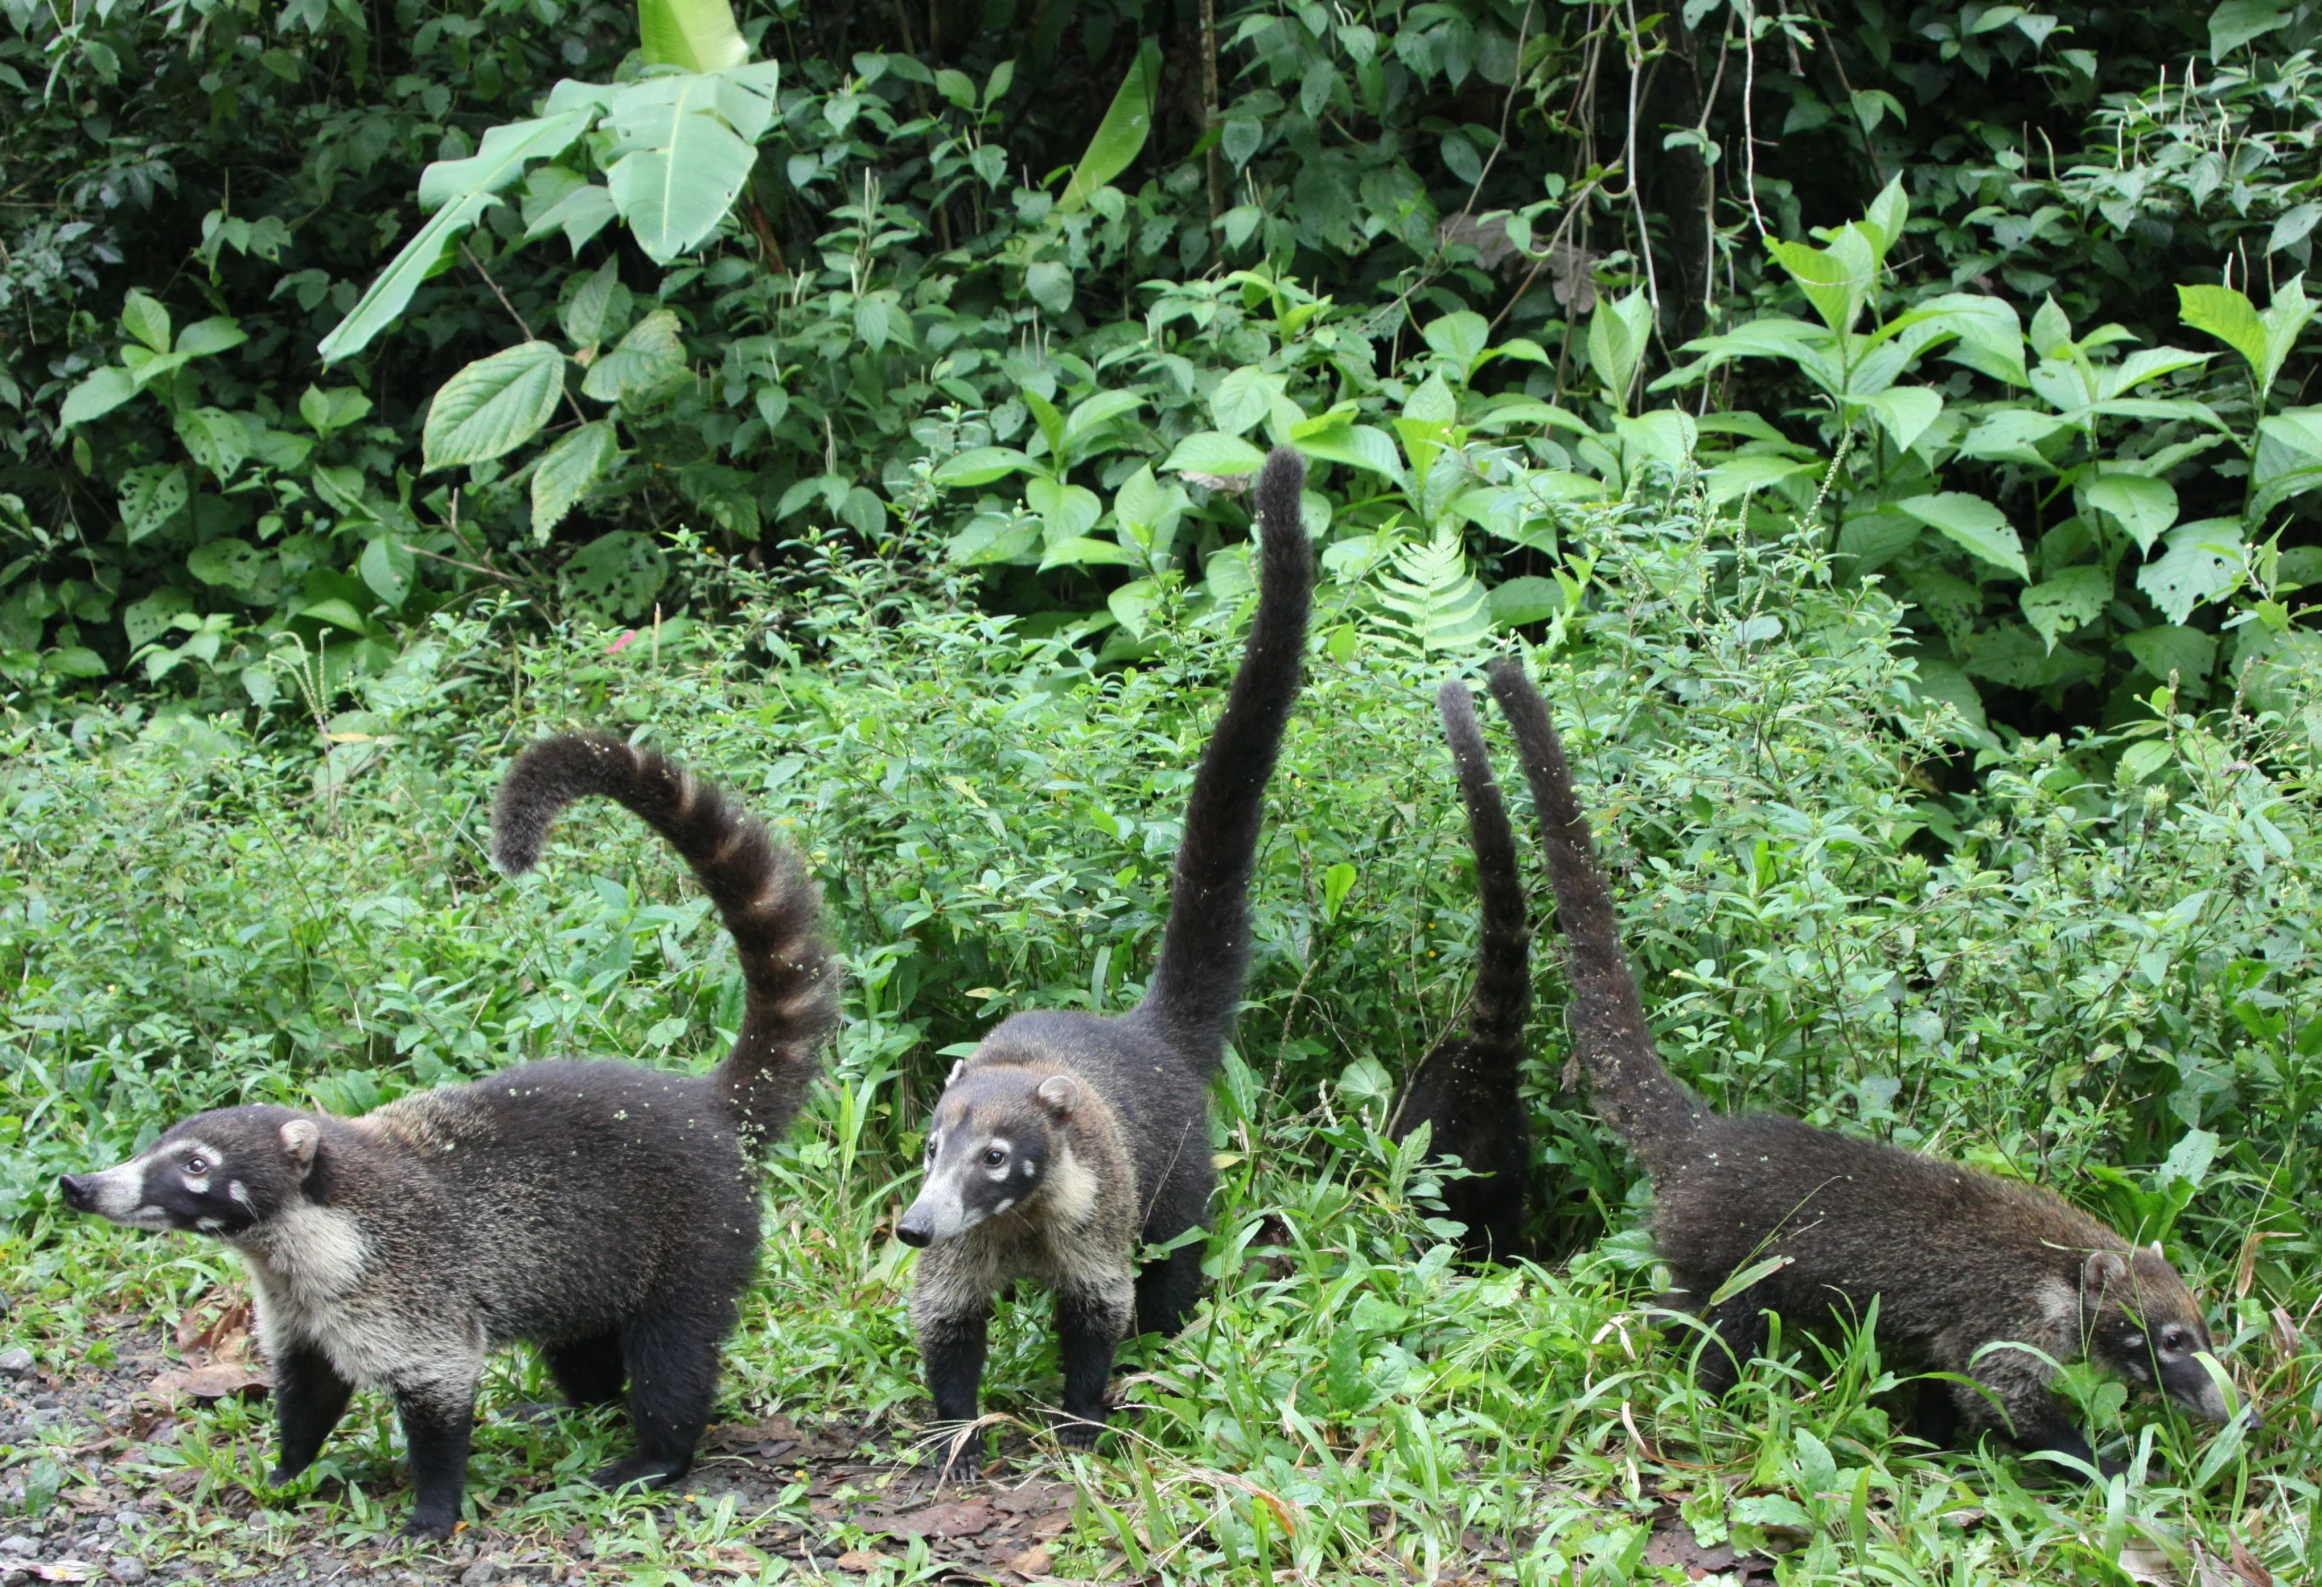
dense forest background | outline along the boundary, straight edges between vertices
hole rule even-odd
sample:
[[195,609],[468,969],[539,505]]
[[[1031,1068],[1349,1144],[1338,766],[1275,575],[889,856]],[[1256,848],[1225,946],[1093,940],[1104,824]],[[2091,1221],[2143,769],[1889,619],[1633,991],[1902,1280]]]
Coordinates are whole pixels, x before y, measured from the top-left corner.
[[[1296,438],[1328,470],[1329,538],[1403,570],[1455,627],[1479,577],[1501,626],[1537,624],[1558,609],[1559,518],[1683,468],[1758,526],[1810,513],[1854,579],[1877,573],[1910,602],[1922,690],[2033,733],[2118,720],[2173,674],[2195,701],[2227,695],[2252,660],[2306,643],[2291,593],[2320,570],[2312,506],[2322,463],[2304,276],[2322,211],[2313,5],[2285,0],[2152,7],[1688,2],[1672,12],[1523,0],[1334,8],[988,0],[748,8],[750,61],[699,104],[653,89],[629,7],[562,3],[25,4],[0,46],[0,416],[0,645],[12,683],[40,699],[134,679],[201,702],[287,703],[286,665],[378,671],[421,617],[498,590],[623,621],[686,607],[665,553],[679,534],[755,565],[796,563],[799,538],[830,530],[882,548],[906,514],[929,520],[987,608],[1070,628],[1109,662],[1135,655],[1156,577],[1205,568],[1256,440]],[[696,214],[632,212],[655,139],[721,174]]]

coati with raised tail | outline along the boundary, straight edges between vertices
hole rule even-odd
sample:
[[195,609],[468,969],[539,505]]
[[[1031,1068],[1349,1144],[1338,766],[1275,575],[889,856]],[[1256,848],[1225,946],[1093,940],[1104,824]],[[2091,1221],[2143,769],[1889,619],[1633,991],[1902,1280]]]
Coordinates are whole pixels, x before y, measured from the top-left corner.
[[719,1351],[758,1256],[759,1196],[750,1158],[793,1121],[835,1015],[835,977],[817,932],[818,896],[800,858],[715,788],[653,753],[605,736],[565,736],[534,743],[512,766],[494,810],[495,860],[511,875],[532,867],[555,815],[574,799],[597,794],[619,801],[672,843],[714,900],[739,952],[747,991],[741,1031],[727,1057],[707,1075],[670,1074],[619,1061],[549,1061],[398,1100],[356,1119],[276,1106],[229,1107],[183,1120],[131,1163],[61,1181],[69,1205],[135,1228],[210,1233],[239,1252],[254,1284],[258,1330],[274,1370],[281,1448],[271,1483],[287,1484],[310,1465],[359,1384],[393,1393],[409,1450],[415,1499],[408,1533],[445,1537],[458,1522],[478,1377],[490,1348],[521,1339],[537,1345],[561,1390],[583,1405],[627,1400],[638,1450],[595,1474],[599,1484],[668,1483],[685,1474],[712,1409]]
[[[1928,1430],[1988,1429],[2010,1436],[2019,1447],[2094,1462],[2090,1446],[2050,1393],[2057,1364],[2082,1354],[2212,1420],[2229,1414],[2223,1395],[2197,1356],[2212,1349],[2200,1306],[2156,1246],[2138,1246],[2050,1192],[1957,1164],[1773,1115],[1718,1116],[1684,1092],[1656,1053],[1564,754],[1545,705],[1516,661],[1492,662],[1488,682],[1513,727],[1545,840],[1560,923],[1569,946],[1570,1025],[1600,1112],[1644,1163],[1655,1185],[1654,1240],[1680,1291],[1670,1303],[1700,1313],[1712,1336],[1699,1358],[1702,1386],[1721,1394],[1766,1343],[1765,1312],[1812,1332],[1863,1319],[1877,1298],[1876,1340],[1892,1360],[1969,1379],[1922,1401]],[[1706,1303],[1735,1272],[1770,1258],[1784,1265],[1714,1307]],[[2110,1458],[2096,1463],[2107,1476],[2122,1468]]]
[[1442,686],[1436,699],[1468,817],[1481,914],[1476,980],[1466,1013],[1467,1032],[1438,1044],[1408,1075],[1390,1116],[1389,1135],[1399,1142],[1424,1122],[1431,1126],[1431,1153],[1458,1158],[1472,1177],[1447,1182],[1441,1193],[1447,1215],[1467,1227],[1460,1246],[1465,1261],[1511,1260],[1522,1253],[1533,1136],[1519,1089],[1523,1030],[1530,1008],[1529,938],[1525,896],[1509,821],[1467,686],[1453,679]]
[[1137,1271],[1139,1242],[1165,1245],[1204,1225],[1214,1180],[1206,1094],[1243,995],[1251,947],[1247,902],[1267,786],[1300,679],[1314,570],[1299,508],[1305,466],[1296,451],[1279,446],[1267,458],[1256,490],[1261,591],[1241,664],[1194,777],[1175,865],[1168,921],[1146,994],[1135,1009],[1117,1018],[1067,1011],[1021,1012],[1006,1019],[953,1069],[928,1127],[924,1186],[895,1229],[920,1255],[910,1308],[939,1422],[974,1421],[994,1294],[1015,1278],[1052,1285],[1065,1378],[1061,1438],[1084,1448],[1099,1437],[1113,1354],[1135,1319],[1139,1331],[1175,1333],[1196,1299],[1203,1255],[1192,1239]]

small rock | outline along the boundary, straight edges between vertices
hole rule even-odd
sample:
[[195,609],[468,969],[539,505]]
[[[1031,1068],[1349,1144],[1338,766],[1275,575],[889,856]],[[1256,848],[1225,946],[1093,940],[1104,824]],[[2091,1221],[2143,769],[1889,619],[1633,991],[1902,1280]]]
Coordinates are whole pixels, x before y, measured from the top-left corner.
[[35,1363],[34,1358],[29,1349],[18,1345],[0,1353],[0,1375],[20,1377],[31,1371]]
[[493,1561],[484,1558],[469,1566],[460,1577],[461,1587],[490,1587],[501,1575],[500,1567]]
[[15,1534],[0,1539],[0,1554],[28,1559],[36,1557],[41,1549],[37,1539],[21,1534]]
[[133,1587],[148,1580],[149,1572],[145,1564],[134,1556],[124,1555],[115,1559],[109,1567],[109,1574],[113,1580]]

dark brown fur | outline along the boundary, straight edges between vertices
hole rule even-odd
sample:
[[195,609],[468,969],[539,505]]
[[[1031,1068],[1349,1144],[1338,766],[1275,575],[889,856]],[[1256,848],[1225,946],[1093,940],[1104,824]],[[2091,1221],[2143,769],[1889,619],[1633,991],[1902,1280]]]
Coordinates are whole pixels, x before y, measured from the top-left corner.
[[1389,1134],[1399,1142],[1423,1123],[1430,1127],[1431,1153],[1457,1158],[1472,1177],[1448,1181],[1442,1193],[1447,1216],[1466,1226],[1461,1252],[1466,1261],[1511,1260],[1522,1254],[1533,1137],[1519,1088],[1525,1023],[1530,1009],[1529,930],[1512,832],[1467,687],[1452,679],[1438,691],[1439,710],[1468,816],[1481,914],[1476,980],[1467,1011],[1467,1031],[1436,1046],[1409,1074],[1390,1118]]
[[[1868,1319],[1875,1299],[1877,1342],[1903,1365],[1963,1375],[1949,1412],[1969,1426],[2010,1433],[2020,1447],[2094,1461],[2089,1446],[2051,1394],[2055,1365],[2083,1354],[2207,1416],[2224,1417],[2225,1401],[2195,1355],[2212,1348],[2199,1304],[2156,1248],[2138,1247],[2049,1191],[1775,1115],[1719,1116],[1692,1099],[1665,1070],[1654,1046],[1568,766],[1545,705],[1515,661],[1493,662],[1489,682],[1515,730],[1544,837],[1568,952],[1572,1031],[1600,1111],[1644,1162],[1656,1186],[1655,1244],[1676,1278],[1672,1303],[1700,1313],[1712,1334],[1699,1358],[1703,1385],[1722,1392],[1766,1342],[1765,1312],[1813,1332]],[[1710,1304],[1735,1273],[1769,1259],[1782,1265],[1737,1293]],[[1938,1428],[1949,1420],[1939,1399],[1929,1410]]]

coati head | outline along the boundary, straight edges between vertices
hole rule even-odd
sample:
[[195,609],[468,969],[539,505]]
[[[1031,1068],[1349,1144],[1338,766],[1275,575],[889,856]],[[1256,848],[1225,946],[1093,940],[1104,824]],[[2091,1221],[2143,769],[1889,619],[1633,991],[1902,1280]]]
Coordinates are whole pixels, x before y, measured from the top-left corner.
[[[956,1236],[987,1220],[1041,1200],[1045,1207],[1057,1197],[1093,1199],[1086,1169],[1075,1161],[1069,1141],[1070,1125],[1087,1098],[1082,1083],[1071,1075],[1046,1068],[1001,1064],[970,1067],[956,1065],[929,1125],[922,1190],[897,1223],[896,1236],[913,1247],[924,1247]],[[1067,1222],[1079,1219],[1067,1208]]]
[[321,1140],[321,1123],[314,1115],[279,1106],[253,1105],[206,1112],[177,1124],[137,1158],[105,1171],[60,1176],[60,1192],[68,1206],[135,1229],[205,1233],[231,1239],[306,1196]]
[[2212,1352],[2212,1343],[2198,1302],[2161,1253],[2158,1242],[2126,1251],[2098,1250],[2088,1255],[2082,1266],[2083,1328],[2091,1357],[2136,1383],[2157,1388],[2177,1404],[2209,1419],[2222,1422],[2231,1415],[2222,1392],[2196,1354]]

